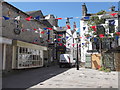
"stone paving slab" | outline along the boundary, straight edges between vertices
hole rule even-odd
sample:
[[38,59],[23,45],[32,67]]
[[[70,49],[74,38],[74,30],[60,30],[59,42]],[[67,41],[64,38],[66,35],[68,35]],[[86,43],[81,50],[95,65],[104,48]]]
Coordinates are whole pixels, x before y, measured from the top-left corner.
[[76,70],[76,68],[72,68],[68,70],[67,71],[60,74],[49,79],[34,86],[30,87],[31,88],[118,88],[118,72],[106,72],[108,73],[100,71],[91,69],[80,68],[79,70]]

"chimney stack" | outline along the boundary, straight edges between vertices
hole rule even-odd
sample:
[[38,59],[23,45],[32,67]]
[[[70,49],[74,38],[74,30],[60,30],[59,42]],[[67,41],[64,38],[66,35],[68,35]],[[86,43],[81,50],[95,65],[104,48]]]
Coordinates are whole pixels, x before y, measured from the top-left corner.
[[85,4],[85,2],[82,6],[82,16],[86,16],[87,14],[87,8]]

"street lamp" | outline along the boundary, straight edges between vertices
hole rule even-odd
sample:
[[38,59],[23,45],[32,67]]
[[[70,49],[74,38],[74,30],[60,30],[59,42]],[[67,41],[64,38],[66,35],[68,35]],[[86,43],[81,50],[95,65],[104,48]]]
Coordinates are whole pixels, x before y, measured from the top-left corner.
[[77,70],[79,70],[79,62],[78,51],[78,46],[79,38],[78,37],[76,38],[77,44],[77,61],[76,62],[77,66]]

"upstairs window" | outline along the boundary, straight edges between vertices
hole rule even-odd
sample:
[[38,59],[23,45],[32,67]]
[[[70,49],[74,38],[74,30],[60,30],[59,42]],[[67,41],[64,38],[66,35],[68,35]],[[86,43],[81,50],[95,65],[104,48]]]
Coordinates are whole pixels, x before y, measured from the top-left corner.
[[115,31],[115,24],[114,26],[115,22],[114,20],[109,20],[109,33],[114,33]]
[[104,29],[103,25],[99,25],[98,27],[97,25],[97,32],[96,30],[97,35],[104,34],[105,36],[105,27]]

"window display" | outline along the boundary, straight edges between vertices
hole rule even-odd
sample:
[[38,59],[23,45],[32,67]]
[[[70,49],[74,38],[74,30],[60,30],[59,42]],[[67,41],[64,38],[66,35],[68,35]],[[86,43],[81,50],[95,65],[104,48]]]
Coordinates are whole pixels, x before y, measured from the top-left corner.
[[17,57],[18,55],[18,61],[17,59],[18,63],[17,64],[18,68],[26,68],[35,67],[39,67],[43,66],[43,51],[42,50],[38,50],[29,48],[22,47],[18,47],[18,52]]

